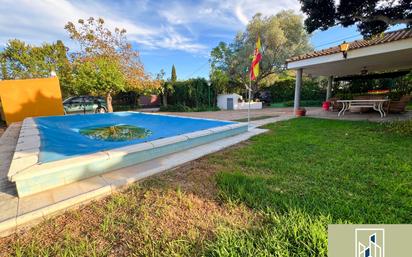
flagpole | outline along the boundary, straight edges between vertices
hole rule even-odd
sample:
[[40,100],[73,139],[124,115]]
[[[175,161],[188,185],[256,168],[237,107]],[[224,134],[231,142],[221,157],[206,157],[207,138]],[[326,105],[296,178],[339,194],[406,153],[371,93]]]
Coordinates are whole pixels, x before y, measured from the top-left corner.
[[250,129],[250,112],[251,96],[251,76],[249,79],[248,97],[249,98],[248,111],[248,129]]
[[[248,129],[250,129],[250,116],[251,98],[251,91],[252,71],[253,73],[253,80],[254,78],[255,80],[259,73],[259,63],[262,57],[261,56],[260,52],[259,52],[261,47],[259,34],[257,37],[257,39],[256,46],[254,51],[251,68],[249,75],[249,81],[248,96],[249,100],[248,109]],[[255,67],[257,68],[255,74]]]

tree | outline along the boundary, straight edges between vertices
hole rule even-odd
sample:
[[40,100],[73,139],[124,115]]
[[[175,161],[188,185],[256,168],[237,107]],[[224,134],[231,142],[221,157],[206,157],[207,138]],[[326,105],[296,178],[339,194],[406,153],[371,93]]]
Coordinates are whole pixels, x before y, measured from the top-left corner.
[[18,79],[39,78],[50,77],[51,71],[55,71],[59,79],[64,92],[66,92],[71,82],[72,73],[70,61],[68,60],[65,47],[62,41],[59,40],[55,43],[51,44],[45,43],[40,46],[35,46],[27,44],[25,42],[15,39],[9,41],[4,49],[0,54],[1,74],[1,79]]
[[163,104],[166,108],[168,103],[167,101],[168,97],[168,96],[171,90],[173,90],[173,88],[177,80],[176,69],[174,65],[174,63],[172,66],[170,82],[166,83],[163,83],[162,98],[163,96]]
[[0,79],[3,80],[9,79],[8,74],[7,68],[7,64],[6,59],[3,53],[0,53],[0,62],[1,70]]
[[172,65],[171,78],[171,82],[173,82],[173,83],[177,81],[176,69],[175,68],[174,64]]
[[394,25],[402,24],[412,27],[412,2],[409,0],[401,0],[397,1],[389,0],[342,0],[338,1],[330,0],[300,0],[302,6],[302,10],[307,16],[305,23],[308,32],[311,33],[318,29],[324,30],[336,25],[341,25],[345,27],[356,24],[362,35],[366,38],[376,35],[383,32],[390,27]]
[[163,106],[167,106],[167,97],[168,87],[169,87],[168,83],[164,81],[165,72],[162,68],[158,74],[157,73],[156,80],[160,82],[160,92],[162,95],[162,100]]
[[227,93],[230,87],[230,83],[229,78],[225,72],[219,69],[212,69],[210,75],[211,87],[213,87],[216,91],[219,94],[223,93]]
[[[125,29],[115,28],[114,32],[110,31],[105,25],[104,20],[100,18],[96,19],[91,17],[86,21],[82,19],[78,20],[78,28],[72,22],[68,22],[65,27],[69,34],[70,38],[78,42],[80,46],[80,50],[72,55],[75,64],[80,65],[84,65],[84,63],[99,62],[94,65],[88,64],[88,67],[93,67],[97,68],[105,62],[112,62],[105,67],[112,69],[119,69],[112,74],[119,77],[111,78],[102,82],[96,82],[96,85],[89,85],[87,88],[91,91],[88,93],[98,93],[105,94],[109,112],[113,110],[111,101],[113,93],[126,90],[134,90],[144,92],[150,89],[157,89],[160,85],[159,81],[151,79],[149,75],[145,73],[143,65],[139,58],[139,52],[133,49],[132,45],[127,41]],[[110,81],[124,81],[124,86],[119,83],[114,83],[110,86],[104,87],[107,91],[105,92],[101,91],[101,84],[105,84]],[[82,70],[77,67],[75,71]],[[100,76],[95,77],[105,79]]]
[[74,93],[79,94],[106,95],[106,97],[108,112],[113,112],[113,108],[111,104],[112,94],[121,91],[125,90],[125,79],[117,62],[113,62],[109,57],[105,57],[97,56],[99,57],[85,58],[76,60],[74,72],[73,87]]
[[278,73],[284,70],[284,65],[287,58],[294,55],[302,54],[310,50],[309,40],[308,35],[303,26],[303,18],[292,11],[283,11],[273,16],[264,17],[260,14],[255,15],[248,25],[245,31],[237,35],[233,43],[229,44],[222,42],[211,51],[211,76],[216,77],[216,70],[224,71],[228,78],[228,83],[239,87],[243,87],[250,82],[249,68],[251,64],[251,58],[257,37],[260,36],[262,45],[262,59],[260,63],[260,73],[256,80],[252,81],[252,91],[256,92],[264,79],[272,74]]

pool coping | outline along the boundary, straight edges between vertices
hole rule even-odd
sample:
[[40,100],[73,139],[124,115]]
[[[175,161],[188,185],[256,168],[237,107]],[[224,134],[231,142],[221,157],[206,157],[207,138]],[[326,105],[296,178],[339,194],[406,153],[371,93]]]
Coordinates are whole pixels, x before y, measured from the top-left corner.
[[40,148],[41,142],[40,133],[35,122],[33,118],[27,118],[23,120],[16,146],[9,169],[7,176],[10,181],[14,181],[12,178],[20,172],[38,163],[38,157],[40,153]]
[[189,162],[249,139],[249,138],[267,131],[266,129],[253,128],[245,133],[236,135],[181,151],[164,156],[131,166],[112,171],[80,181],[18,199],[13,202],[15,214],[7,217],[0,217],[0,238],[14,233],[19,230],[26,229],[46,219],[70,209],[77,208],[92,201],[105,197],[125,187],[130,184],[142,179],[165,171],[170,170]]
[[[224,122],[230,122],[230,124],[178,135],[130,145],[115,148],[108,150],[104,150],[82,155],[44,163],[39,162],[39,158],[41,143],[41,139],[40,132],[33,118],[28,118],[23,121],[16,147],[9,170],[7,175],[9,180],[13,182],[30,179],[35,177],[47,175],[54,172],[62,167],[70,168],[80,164],[87,165],[100,161],[107,161],[114,158],[119,158],[127,156],[127,155],[177,143],[191,140],[205,136],[246,127],[249,124],[241,122],[226,121],[211,119],[205,119],[193,117],[185,117],[173,115],[156,114],[152,113],[144,115],[157,115],[171,117],[176,117],[186,119],[206,120]],[[139,112],[130,112],[133,113],[141,113]],[[65,182],[63,184],[70,184]]]

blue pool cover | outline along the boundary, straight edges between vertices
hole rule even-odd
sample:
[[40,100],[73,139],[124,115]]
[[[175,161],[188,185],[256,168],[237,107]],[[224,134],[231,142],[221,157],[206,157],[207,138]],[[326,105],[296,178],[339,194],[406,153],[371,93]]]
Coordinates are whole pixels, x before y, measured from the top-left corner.
[[[82,115],[53,116],[49,117],[40,117],[34,118],[40,133],[41,141],[39,161],[44,163],[96,152],[154,140],[188,133],[231,124],[234,124],[234,122],[208,120],[158,115],[147,114],[135,112],[119,112],[115,113]],[[78,132],[84,128],[113,126],[118,124],[125,125],[130,125],[151,130],[152,133],[147,137],[142,139],[135,139],[127,141],[108,141],[92,139]]]

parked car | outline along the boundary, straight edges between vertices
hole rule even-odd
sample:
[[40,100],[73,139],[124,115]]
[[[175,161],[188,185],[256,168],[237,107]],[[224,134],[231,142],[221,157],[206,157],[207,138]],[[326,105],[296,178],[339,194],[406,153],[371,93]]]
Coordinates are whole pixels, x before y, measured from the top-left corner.
[[66,99],[63,101],[63,105],[65,114],[82,113],[106,113],[107,111],[107,105],[105,99],[101,97],[87,96],[75,96]]
[[270,105],[272,99],[271,94],[272,93],[268,90],[262,90],[264,91],[259,91],[256,95],[256,96],[263,104],[263,105],[267,106]]

